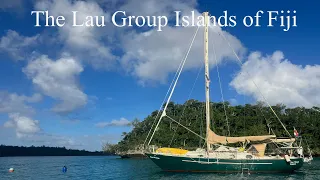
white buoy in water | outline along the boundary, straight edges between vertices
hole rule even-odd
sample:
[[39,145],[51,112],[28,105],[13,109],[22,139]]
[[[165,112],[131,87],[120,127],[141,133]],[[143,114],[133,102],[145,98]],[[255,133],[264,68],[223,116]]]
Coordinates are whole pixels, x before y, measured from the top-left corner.
[[11,168],[10,167],[9,172],[14,172],[14,170],[15,169]]

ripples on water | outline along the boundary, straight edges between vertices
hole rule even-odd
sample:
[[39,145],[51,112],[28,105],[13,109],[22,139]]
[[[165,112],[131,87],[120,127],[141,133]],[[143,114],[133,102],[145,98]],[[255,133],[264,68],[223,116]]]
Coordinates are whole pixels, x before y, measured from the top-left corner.
[[[174,180],[183,179],[199,179],[203,180],[210,179],[233,180],[242,179],[250,179],[273,180],[281,179],[288,180],[295,180],[299,179],[310,180],[320,180],[320,159],[316,158],[311,165],[305,163],[304,167],[294,174],[254,174],[250,175],[246,174],[226,174],[196,173],[169,173],[161,171],[153,162],[148,159],[141,160],[137,159],[120,159],[117,157],[111,157],[102,156],[98,157],[0,157],[0,180],[62,180],[66,179],[77,180],[89,180],[134,179],[170,179]],[[62,173],[62,168],[65,164],[68,168],[67,173]],[[11,166],[16,171],[12,173],[7,172]]]

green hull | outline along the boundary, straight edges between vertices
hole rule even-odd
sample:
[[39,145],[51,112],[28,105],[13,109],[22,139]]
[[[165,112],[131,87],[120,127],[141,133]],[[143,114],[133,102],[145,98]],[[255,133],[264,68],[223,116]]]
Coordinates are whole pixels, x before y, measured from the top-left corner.
[[199,158],[192,158],[180,156],[176,156],[153,154],[146,154],[150,159],[164,171],[181,172],[207,172],[230,173],[266,173],[278,172],[281,173],[289,173],[294,171],[302,167],[303,163],[303,158],[297,158],[291,159],[291,162],[288,162],[284,159],[245,159],[241,160],[237,159],[233,159]]

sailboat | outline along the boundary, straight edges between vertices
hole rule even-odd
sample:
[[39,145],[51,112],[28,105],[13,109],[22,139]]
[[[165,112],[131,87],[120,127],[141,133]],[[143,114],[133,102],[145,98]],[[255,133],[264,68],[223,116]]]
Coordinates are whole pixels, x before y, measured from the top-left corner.
[[[234,173],[283,172],[292,172],[302,167],[304,162],[303,150],[302,146],[296,143],[296,138],[292,138],[289,133],[289,138],[279,138],[275,135],[248,136],[238,137],[220,136],[210,129],[210,106],[209,89],[210,81],[209,74],[208,51],[208,29],[209,15],[208,11],[203,13],[204,21],[204,54],[205,72],[206,122],[206,137],[201,136],[182,124],[172,118],[166,114],[166,110],[182,70],[185,60],[181,63],[179,71],[177,71],[177,77],[173,84],[166,104],[161,112],[161,116],[157,122],[153,132],[149,139],[148,144],[150,147],[150,143],[163,117],[167,117],[192,133],[205,141],[206,148],[199,148],[195,151],[191,151],[175,148],[158,148],[145,153],[150,159],[164,171],[179,172],[209,172]],[[271,143],[278,145],[276,146],[285,152],[281,154],[266,155],[265,153],[267,144]],[[287,133],[287,130],[270,105],[269,106],[274,113]],[[234,145],[235,144],[242,144],[243,146],[238,148],[230,145]],[[189,49],[188,54],[197,33],[193,37],[192,42]],[[147,141],[152,128],[151,128],[146,139]]]

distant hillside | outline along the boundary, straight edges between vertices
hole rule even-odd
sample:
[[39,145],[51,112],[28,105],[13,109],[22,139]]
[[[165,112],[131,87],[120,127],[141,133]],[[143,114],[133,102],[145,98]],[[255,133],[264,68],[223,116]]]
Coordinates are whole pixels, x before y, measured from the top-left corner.
[[81,150],[67,149],[64,147],[48,147],[44,146],[38,147],[32,146],[28,147],[18,146],[12,146],[0,145],[0,157],[13,156],[94,156],[113,155],[108,153],[104,153],[100,151],[90,152],[91,151]]

